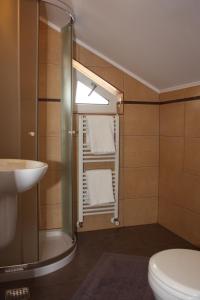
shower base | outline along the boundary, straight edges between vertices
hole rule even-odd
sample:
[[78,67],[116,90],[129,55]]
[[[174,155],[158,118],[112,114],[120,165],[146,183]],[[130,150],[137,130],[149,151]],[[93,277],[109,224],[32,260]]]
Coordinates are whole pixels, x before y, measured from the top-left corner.
[[0,282],[13,281],[25,279],[38,277],[46,275],[56,271],[62,268],[66,265],[70,263],[74,257],[76,252],[77,246],[76,236],[74,236],[74,242],[70,236],[60,230],[46,230],[39,232],[39,260],[36,262],[14,266],[11,266],[0,268]]
[[73,243],[73,241],[71,237],[67,234],[61,230],[57,229],[53,230],[41,230],[39,233],[39,261],[44,261],[55,257],[60,255],[65,252],[72,247]]

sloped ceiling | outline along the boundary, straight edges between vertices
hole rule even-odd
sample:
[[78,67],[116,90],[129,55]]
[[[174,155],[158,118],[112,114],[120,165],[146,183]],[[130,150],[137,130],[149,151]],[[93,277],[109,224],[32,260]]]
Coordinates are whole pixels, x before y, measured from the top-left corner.
[[62,0],[70,5],[74,13],[76,19],[75,26],[75,34],[77,39],[83,44],[124,68],[130,73],[137,76],[159,90],[170,88],[176,86],[198,82],[200,81],[200,0]]

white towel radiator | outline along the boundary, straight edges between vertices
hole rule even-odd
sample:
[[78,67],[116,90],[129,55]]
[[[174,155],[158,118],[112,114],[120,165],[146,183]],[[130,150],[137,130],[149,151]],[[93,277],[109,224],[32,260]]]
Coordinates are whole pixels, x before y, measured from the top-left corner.
[[[84,220],[84,216],[93,215],[108,214],[112,214],[111,222],[116,225],[119,225],[118,215],[118,209],[119,205],[118,200],[119,173],[119,115],[113,115],[114,129],[115,153],[111,154],[100,154],[96,155],[92,154],[89,147],[86,143],[87,124],[86,119],[86,115],[79,115],[79,132],[78,155],[79,160],[78,165],[78,217],[77,226],[82,228]],[[85,164],[92,163],[106,163],[109,162],[113,163],[114,168],[112,174],[113,191],[115,202],[113,203],[109,203],[96,206],[90,206],[88,202],[86,176],[84,171],[85,169]]]

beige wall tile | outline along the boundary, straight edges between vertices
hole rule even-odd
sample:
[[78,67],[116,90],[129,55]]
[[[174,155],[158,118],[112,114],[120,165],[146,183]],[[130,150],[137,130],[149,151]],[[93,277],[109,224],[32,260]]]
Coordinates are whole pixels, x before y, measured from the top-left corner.
[[[159,190],[159,223],[165,227],[196,245],[200,245],[200,234],[198,229],[200,221],[200,206],[199,202],[200,186],[200,137],[200,128],[199,124],[200,110],[200,101],[194,101],[185,103],[160,105],[160,134],[164,136],[160,136],[160,167]],[[197,96],[200,91],[198,87],[175,91],[170,93],[166,93],[160,96],[161,100],[167,100]],[[184,105],[185,107],[185,114],[184,111]]]
[[185,239],[198,246],[200,246],[200,234],[199,230],[200,224],[200,215],[192,212],[190,210],[184,209],[178,206],[173,204],[169,201],[166,201],[166,199],[161,198],[159,202],[159,223],[175,233]]
[[48,170],[46,174],[39,184],[39,196],[40,204],[43,205],[51,205],[61,203],[61,172],[57,170]]
[[60,65],[52,64],[40,63],[39,66],[39,98],[58,99],[62,98],[61,97],[61,69]]
[[75,50],[79,53],[78,54],[77,60],[82,64],[87,67],[91,66],[100,67],[111,67],[112,65],[91,52],[84,48],[79,45],[77,45],[77,49]]
[[39,102],[39,115],[38,119],[39,125],[38,124],[39,130],[39,136],[56,136],[60,135],[61,129],[61,106],[59,102]]
[[157,221],[158,204],[158,200],[159,199],[155,198],[148,197],[146,198],[125,199],[122,201],[123,209],[123,222],[124,226],[132,226],[136,225],[147,224],[156,223]]
[[24,159],[37,160],[36,142],[36,136],[34,137],[30,136],[27,132],[22,132],[21,137],[21,157]]
[[61,228],[62,226],[62,215],[61,206],[57,204],[53,205],[41,205],[40,208],[40,229],[52,229]]
[[196,100],[191,102],[185,103],[185,132],[186,136],[191,137],[200,137],[200,121],[199,123],[200,117],[200,100]]
[[121,91],[123,91],[124,87],[123,78],[123,73],[118,69],[114,67],[93,67],[89,66],[88,68],[93,72],[115,87]]
[[166,170],[161,166],[160,168],[159,185],[159,197],[167,197],[167,199],[172,199],[170,200],[174,203],[181,203],[183,194],[182,193],[183,188],[182,185],[182,172],[175,172],[175,171],[170,169],[170,168]]
[[34,101],[30,100],[29,102],[28,99],[25,101],[21,101],[21,116],[20,114],[21,120],[21,132],[29,134],[28,133],[31,131],[36,131],[36,127],[37,125],[35,116],[36,116],[37,105],[34,99]]
[[156,105],[143,105],[139,104],[137,105],[125,105],[124,108],[124,135],[158,135],[159,133],[159,107]]
[[184,167],[184,171],[187,172],[193,171],[195,174],[200,175],[200,138],[186,138],[185,141],[185,152]]
[[161,105],[160,108],[160,135],[163,136],[184,136],[184,103],[172,103],[174,104],[169,104]]
[[196,176],[191,174],[185,173],[179,178],[180,194],[181,196],[179,197],[180,201],[176,201],[177,204],[182,207],[192,211],[194,213],[200,214],[200,203],[199,199],[200,191],[200,176]]
[[159,154],[159,137],[155,136],[124,136],[124,167],[135,167],[154,166],[158,166]]
[[199,96],[200,94],[200,85],[198,86],[196,86],[183,89],[177,90],[171,92],[161,93],[159,96],[160,100],[170,100],[181,99],[190,97]]
[[184,149],[184,138],[182,137],[160,137],[160,171],[169,172],[174,173],[175,171],[180,173],[183,171]]
[[128,75],[124,73],[124,100],[145,100],[147,101],[158,100],[159,95],[158,94],[158,93],[152,90],[133,78]]
[[157,197],[158,193],[158,168],[156,167],[144,167],[142,168],[125,168],[124,171],[124,195],[125,199],[139,198],[148,197]]
[[61,141],[60,136],[40,136],[39,139],[39,160],[40,160],[49,164],[48,165],[49,169],[61,169]]
[[45,23],[41,21],[39,21],[39,31],[42,30],[48,30],[49,26]]
[[53,29],[49,27],[39,31],[39,62],[41,63],[60,64],[61,64],[61,34]]

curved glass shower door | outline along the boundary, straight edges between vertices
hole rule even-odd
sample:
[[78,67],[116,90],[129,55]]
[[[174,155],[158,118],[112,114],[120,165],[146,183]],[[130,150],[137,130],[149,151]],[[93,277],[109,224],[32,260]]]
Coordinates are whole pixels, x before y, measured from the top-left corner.
[[47,0],[42,0],[40,4],[39,53],[39,82],[40,86],[39,99],[39,159],[48,163],[49,167],[45,179],[40,183],[39,196],[39,208],[40,212],[39,233],[39,261],[43,261],[57,257],[65,253],[73,247],[73,217],[72,208],[73,204],[72,195],[72,155],[73,151],[72,134],[72,119],[73,115],[72,108],[72,29],[73,25],[70,21],[70,17],[66,10],[51,3]]
[[74,238],[73,221],[73,206],[72,183],[72,179],[73,175],[72,172],[73,150],[73,114],[72,91],[72,32],[72,23],[70,23],[64,27],[61,32],[62,36],[62,88],[61,111],[61,141],[62,153],[61,157],[62,161],[62,193],[63,231],[69,235],[70,235],[72,239]]

